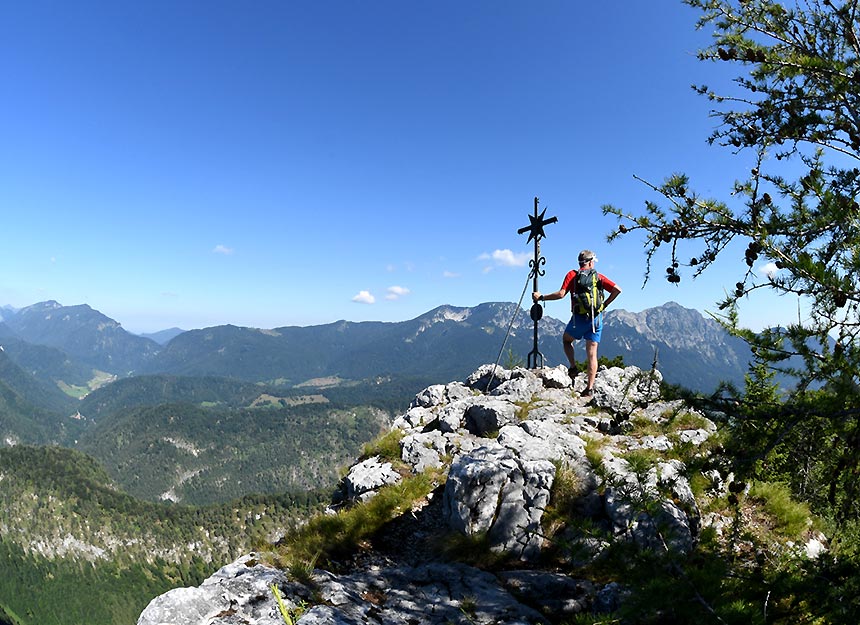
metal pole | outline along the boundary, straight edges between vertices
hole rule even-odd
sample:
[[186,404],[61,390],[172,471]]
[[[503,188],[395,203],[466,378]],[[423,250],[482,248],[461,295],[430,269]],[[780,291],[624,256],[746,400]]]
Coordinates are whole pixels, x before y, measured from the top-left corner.
[[[546,209],[538,214],[539,197],[534,197],[534,215],[529,215],[530,225],[518,230],[519,235],[529,231],[529,241],[534,237],[534,258],[530,262],[533,278],[533,291],[538,291],[538,278],[546,272],[540,267],[547,262],[540,254],[540,239],[545,236],[543,227],[548,224],[557,222],[557,217],[544,218]],[[533,348],[527,357],[527,365],[530,370],[544,366],[544,357],[538,347],[539,322],[543,314],[543,307],[536,301],[531,308],[530,315],[534,322],[533,335]]]

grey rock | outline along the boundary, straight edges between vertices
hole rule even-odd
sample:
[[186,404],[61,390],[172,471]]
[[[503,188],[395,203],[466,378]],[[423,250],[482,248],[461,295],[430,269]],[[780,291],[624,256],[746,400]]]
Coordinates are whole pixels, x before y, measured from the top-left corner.
[[637,367],[611,367],[600,372],[595,380],[593,404],[598,407],[608,410],[616,414],[630,415],[636,407],[658,399],[662,377],[659,371],[643,371]]
[[473,391],[467,386],[460,382],[452,382],[444,385],[440,384],[431,385],[417,394],[411,403],[410,408],[418,407],[427,408],[433,408],[446,403],[450,403],[460,399],[464,399],[473,396]]
[[[521,603],[491,574],[465,565],[433,563],[414,567],[390,567],[339,576],[324,572],[316,572],[314,577],[321,598],[331,605],[326,616],[342,620],[308,620],[308,623],[346,624],[363,623],[442,625],[449,623],[468,622],[483,625],[517,625],[529,623],[545,623],[545,619],[535,610]],[[298,621],[297,625],[307,625],[305,621],[310,613]]]
[[[362,625],[365,621],[353,619],[348,617],[332,606],[323,605],[319,605],[311,608],[297,620],[297,625]],[[283,619],[280,624],[283,625]]]
[[445,387],[445,394],[447,401],[452,402],[462,399],[466,399],[474,396],[474,391],[462,382],[450,382]]
[[311,593],[289,584],[283,571],[256,564],[255,554],[249,554],[222,568],[196,588],[177,588],[153,599],[138,618],[137,625],[227,625],[233,623],[253,623],[257,625],[284,625],[280,615],[270,586],[274,584],[281,588],[289,588],[296,597],[304,593],[308,598]]
[[674,499],[676,499],[688,509],[693,509],[698,510],[695,498],[688,479],[685,474],[686,470],[684,463],[678,460],[671,460],[657,464],[658,482],[659,486],[663,488],[668,488]]
[[422,406],[413,406],[403,415],[395,419],[393,426],[405,430],[425,426],[435,419],[436,415],[431,408]]
[[705,429],[697,429],[695,430],[682,430],[677,433],[679,442],[684,443],[688,443],[696,446],[700,446],[709,439],[712,433]]
[[424,389],[415,396],[410,407],[418,407],[431,408],[442,404],[445,400],[445,386],[437,383],[436,385],[432,385]]
[[590,608],[595,587],[591,582],[574,579],[561,573],[533,570],[504,571],[498,574],[504,585],[518,596],[528,598],[530,604],[536,607],[544,614],[552,617],[554,621],[578,614]]
[[544,420],[548,419],[569,422],[573,416],[587,414],[589,410],[578,397],[574,397],[570,389],[544,388],[533,399],[529,407],[529,418],[536,420]]
[[509,381],[504,382],[492,390],[490,394],[493,396],[504,396],[508,401],[517,402],[526,402],[530,400],[543,389],[543,385],[540,379],[534,374],[528,371],[521,373],[517,370]]
[[540,520],[547,504],[555,473],[555,466],[547,460],[520,460],[513,452],[497,443],[491,442],[455,459],[445,484],[443,516],[452,528],[470,536],[486,532],[492,549],[508,551],[526,560],[537,556],[541,547]]
[[476,401],[465,411],[465,428],[473,434],[480,435],[497,431],[505,425],[518,422],[516,414],[516,406],[504,399],[484,398],[480,401]]
[[708,481],[709,485],[708,489],[714,494],[718,496],[724,493],[727,485],[718,469],[711,469],[711,470],[703,471],[702,474]]
[[611,613],[617,611],[621,605],[624,598],[629,592],[617,582],[611,582],[599,590],[596,594],[593,608],[596,613]]
[[516,426],[507,426],[501,429],[497,440],[503,445],[516,452],[522,459],[541,459],[565,461],[579,459],[585,457],[585,441],[573,432],[574,428],[550,421],[528,420]]
[[484,392],[491,390],[507,380],[511,379],[511,371],[491,364],[486,364],[481,366],[466,379],[466,387]]
[[[701,525],[725,532],[731,521],[713,514],[701,516],[683,463],[673,459],[653,464],[627,454],[636,450],[668,451],[673,441],[700,446],[716,429],[711,421],[672,436],[633,436],[633,417],[664,425],[689,410],[683,403],[658,400],[660,376],[634,367],[599,369],[593,401],[588,405],[574,393],[586,386],[584,373],[572,383],[564,366],[533,371],[484,365],[465,382],[431,386],[416,395],[408,410],[393,422],[402,431],[401,458],[415,474],[450,463],[442,497],[430,497],[397,520],[394,530],[419,541],[446,526],[467,535],[486,535],[492,550],[535,562],[544,542],[541,524],[559,470],[572,470],[574,482],[565,482],[569,509],[612,531],[599,539],[572,526],[565,529],[564,542],[572,546],[564,558],[570,566],[587,566],[615,541],[628,540],[653,551],[689,552]],[[259,565],[247,558],[224,568],[195,589],[177,589],[155,599],[141,616],[140,625],[283,625],[268,585],[277,584],[290,606],[314,602],[297,622],[301,625],[402,625],[455,623],[522,625],[548,622],[534,608],[544,611],[551,622],[565,622],[584,610],[596,615],[616,610],[628,593],[615,583],[602,588],[549,571],[510,571],[498,577],[463,565],[435,563],[408,567],[424,560],[387,554],[356,560],[349,576],[314,570],[314,591],[286,577],[285,572]],[[367,500],[381,487],[401,479],[390,463],[374,457],[354,465],[342,482],[348,499]],[[585,454],[586,440],[594,440],[601,455],[602,470],[595,472]],[[708,474],[717,493],[727,484],[717,469]],[[812,544],[805,551],[818,554],[819,545]],[[720,467],[718,459],[711,459],[710,467]]]
[[542,381],[545,388],[558,389],[570,389],[572,386],[572,381],[568,372],[568,368],[562,365],[552,368],[545,367],[536,370],[535,373]]
[[438,414],[439,427],[442,432],[456,432],[465,427],[466,417],[467,410],[479,399],[463,399],[455,401],[441,408]]
[[411,465],[415,472],[422,472],[429,468],[437,468],[442,466],[442,455],[446,453],[447,439],[441,431],[429,431],[410,434],[401,439],[401,459]]
[[674,400],[672,401],[653,401],[644,406],[637,406],[631,414],[631,418],[635,418],[647,420],[657,423],[665,423],[672,417],[677,415],[687,410],[685,403],[681,400]]
[[354,465],[343,480],[344,486],[344,492],[348,500],[366,499],[382,486],[400,481],[401,477],[393,468],[390,462],[383,462],[377,455]]

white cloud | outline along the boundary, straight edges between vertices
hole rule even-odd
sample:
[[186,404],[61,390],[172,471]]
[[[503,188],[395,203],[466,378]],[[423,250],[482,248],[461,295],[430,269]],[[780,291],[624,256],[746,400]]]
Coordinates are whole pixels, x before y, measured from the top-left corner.
[[765,274],[767,277],[772,278],[775,276],[778,271],[777,265],[773,262],[769,262],[759,268],[759,271]]
[[231,255],[234,253],[234,249],[224,245],[218,244],[213,248],[212,252],[218,254],[227,255]]
[[386,300],[395,300],[410,293],[410,290],[407,288],[399,286],[392,286],[387,289],[388,292],[386,296]]
[[356,295],[352,299],[353,302],[365,304],[374,304],[376,300],[374,296],[370,292],[366,290],[362,290]]
[[481,260],[492,260],[497,266],[516,267],[526,266],[531,256],[529,253],[515,253],[509,249],[498,249],[491,254],[485,253],[478,258]]
[[443,278],[457,278],[461,277],[459,273],[458,273],[453,272],[445,270],[447,271],[443,271]]

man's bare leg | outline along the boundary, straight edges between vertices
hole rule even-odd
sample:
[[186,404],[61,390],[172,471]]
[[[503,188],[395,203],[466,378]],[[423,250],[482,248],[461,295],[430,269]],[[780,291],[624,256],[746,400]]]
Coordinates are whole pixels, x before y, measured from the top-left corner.
[[575,370],[576,366],[573,343],[574,339],[573,337],[566,333],[563,333],[563,349],[566,356],[569,362],[570,367]]
[[587,373],[587,389],[593,389],[596,377],[598,365],[597,361],[598,343],[590,340],[586,340]]

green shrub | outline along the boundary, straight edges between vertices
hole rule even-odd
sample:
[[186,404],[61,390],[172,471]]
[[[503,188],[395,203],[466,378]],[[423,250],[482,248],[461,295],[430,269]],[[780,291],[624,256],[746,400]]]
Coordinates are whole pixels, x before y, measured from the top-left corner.
[[810,509],[806,503],[794,501],[789,487],[785,484],[773,482],[753,482],[748,495],[762,503],[765,511],[771,519],[775,532],[789,538],[798,538],[810,527],[812,520]]
[[391,462],[396,462],[401,460],[401,441],[404,436],[404,432],[401,428],[396,428],[379,437],[365,444],[362,449],[361,459],[366,459],[374,456],[378,456],[382,459]]
[[381,529],[383,525],[412,508],[415,502],[426,497],[438,484],[439,474],[429,470],[420,474],[406,477],[397,483],[383,486],[371,500],[341,510],[334,514],[322,514],[315,517],[286,539],[279,548],[279,557],[292,570],[301,567],[307,568],[308,564],[319,559],[326,563],[332,557],[352,554],[361,548],[361,543]]

